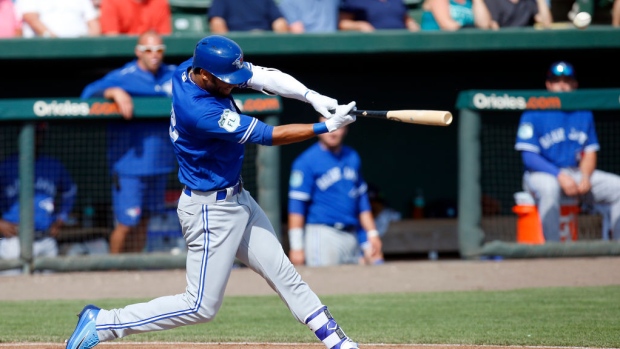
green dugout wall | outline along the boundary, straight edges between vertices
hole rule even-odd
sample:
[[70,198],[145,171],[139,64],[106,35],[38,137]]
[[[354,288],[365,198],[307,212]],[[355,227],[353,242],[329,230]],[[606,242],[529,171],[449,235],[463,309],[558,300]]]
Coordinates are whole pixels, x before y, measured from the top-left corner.
[[[33,213],[34,201],[35,122],[45,121],[50,123],[72,121],[74,132],[79,133],[79,129],[91,121],[121,119],[115,104],[105,99],[93,99],[85,100],[72,98],[52,99],[0,99],[0,125],[19,124],[19,132],[17,149],[19,153],[20,233],[21,256],[19,260],[0,260],[0,270],[21,267],[27,272],[46,269],[63,271],[78,270],[134,269],[157,268],[183,268],[185,264],[185,254],[173,255],[166,253],[132,254],[78,257],[33,258],[32,246],[34,231]],[[279,170],[279,147],[257,147],[254,163],[256,177],[249,180],[256,183],[256,192],[252,193],[268,215],[276,231],[280,233]],[[244,94],[236,96],[236,103],[244,113],[255,116],[267,123],[274,125],[279,124],[279,114],[281,110],[281,97],[258,94]],[[171,104],[170,98],[158,98],[136,97],[134,101],[134,118],[169,119]],[[107,183],[111,180],[102,166],[94,159],[79,166],[87,170],[90,183]],[[77,147],[93,148],[92,154],[105,154],[107,148],[96,142],[81,141],[72,138],[72,132],[61,138]],[[80,198],[92,196],[87,192],[93,188],[82,187],[78,183],[78,200],[73,211],[79,211]],[[83,235],[91,234],[93,230],[83,227],[70,234]],[[78,173],[71,173],[75,181]],[[102,227],[109,233],[111,227]],[[72,160],[65,158],[63,162]]]
[[[481,140],[483,131],[481,114],[485,113],[487,122],[506,117],[507,113],[521,112],[526,109],[549,110],[574,110],[583,109],[595,111],[595,120],[597,111],[612,111],[620,113],[620,89],[580,89],[570,93],[552,93],[545,90],[470,90],[459,93],[456,106],[459,110],[459,198],[458,202],[459,214],[458,228],[460,252],[463,258],[475,258],[481,256],[500,256],[512,258],[539,257],[620,255],[620,240],[612,241],[579,241],[551,243],[540,245],[529,245],[512,242],[485,239],[485,232],[481,225],[482,216],[483,174],[481,168],[483,146],[497,146],[493,144],[482,144]],[[513,149],[516,133],[513,133],[504,145],[506,152],[518,153]],[[617,161],[620,148],[607,149]],[[599,132],[599,140],[604,151],[606,145]],[[616,122],[620,122],[620,115],[615,115]],[[488,162],[501,161],[494,158]],[[500,176],[508,176],[512,174],[500,174]],[[522,172],[518,172],[519,179]]]

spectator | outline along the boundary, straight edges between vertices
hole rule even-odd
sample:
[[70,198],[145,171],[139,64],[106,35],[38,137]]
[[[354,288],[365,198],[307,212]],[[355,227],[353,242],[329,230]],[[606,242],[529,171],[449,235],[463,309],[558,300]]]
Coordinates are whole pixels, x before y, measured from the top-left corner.
[[425,0],[422,6],[424,11],[422,15],[421,24],[422,30],[436,30],[455,31],[462,28],[473,27],[484,29],[491,29],[491,16],[484,0]]
[[217,34],[224,34],[230,31],[272,31],[278,33],[283,33],[288,32],[288,24],[279,9],[274,0],[213,0],[208,14],[209,18],[210,31]]
[[616,27],[620,27],[620,0],[616,0],[613,2],[612,13],[612,26]]
[[339,29],[345,31],[354,31],[371,32],[377,29],[406,29],[410,31],[418,31],[420,28],[417,22],[409,16],[406,6],[402,0],[342,0],[339,15]]
[[[355,117],[348,114],[356,104],[338,105],[336,100],[312,91],[291,76],[274,69],[264,68],[244,62],[242,49],[233,41],[220,35],[212,35],[202,39],[196,44],[193,57],[182,63],[174,74],[170,134],[179,164],[178,178],[185,186],[179,200],[177,212],[189,250],[186,261],[186,287],[185,292],[127,306],[121,309],[101,309],[93,305],[84,306],[75,329],[67,342],[66,349],[91,349],[99,343],[135,334],[176,328],[182,326],[208,322],[214,319],[222,304],[227,282],[234,264],[235,257],[266,280],[287,306],[297,321],[308,326],[329,349],[358,349],[358,345],[347,336],[318,297],[304,281],[288,259],[266,214],[243,186],[241,171],[246,143],[274,146],[300,142],[321,133],[333,131],[355,121]],[[242,113],[235,104],[231,91],[237,87],[266,91],[307,102],[330,117],[328,110],[336,109],[329,120],[323,123],[271,126]]]
[[[56,238],[73,207],[78,188],[74,183],[69,173],[61,162],[54,158],[41,153],[42,142],[45,135],[47,124],[41,123],[37,125],[35,145],[34,194],[34,228],[33,257],[54,257],[58,255],[58,245]],[[20,187],[19,166],[19,155],[15,154],[4,160],[0,165],[0,211],[3,215],[0,224],[0,259],[18,259],[20,255],[19,224],[20,213],[19,200]],[[7,275],[18,274],[22,271],[18,269],[0,272],[0,274]]]
[[102,33],[97,12],[93,5],[91,0],[17,0],[15,4],[23,19],[23,36],[28,38],[37,36],[42,37],[71,37],[98,36]]
[[168,0],[101,0],[100,8],[102,33],[105,35],[140,35],[151,30],[161,35],[168,35],[172,33],[171,14],[171,9]]
[[7,38],[18,37],[22,36],[21,21],[12,0],[0,0],[0,38]]
[[321,33],[336,32],[338,29],[338,11],[340,0],[280,0],[279,5],[280,9],[289,24],[289,28],[292,33]]
[[367,186],[362,177],[361,170],[361,159],[356,151],[342,143],[348,130],[344,127],[336,131],[319,135],[319,141],[298,156],[293,163],[289,184],[288,220],[290,249],[289,256],[294,265],[323,266],[358,263],[361,252],[359,244],[363,239],[358,240],[357,231],[359,224],[366,233],[372,249],[371,255],[379,254],[381,250],[381,241],[373,219],[367,193]]
[[[174,163],[174,155],[168,135],[168,121],[131,121],[133,114],[133,103],[132,96],[159,96],[170,97],[172,90],[171,78],[176,66],[163,64],[165,48],[162,37],[152,30],[139,36],[135,50],[137,59],[109,73],[101,79],[86,86],[80,98],[102,97],[114,100],[121,114],[126,121],[111,124],[108,131],[109,138],[108,155],[113,176],[112,194],[116,225],[110,237],[110,253],[131,252],[141,252],[144,248],[149,215],[155,213],[162,213],[165,209],[165,193],[167,177],[176,167]],[[131,243],[126,242],[127,237],[131,239]]]
[[492,19],[491,24],[491,29],[497,29],[507,27],[522,27],[531,26],[538,24],[545,28],[550,28],[552,23],[552,17],[551,12],[546,0],[485,0],[486,5],[490,13]]
[[[611,213],[611,227],[615,239],[620,239],[620,176],[602,171],[596,170],[598,143],[592,112],[583,110],[573,111],[543,110],[541,111],[527,111],[522,114],[517,135],[515,149],[521,151],[522,159],[526,169],[523,179],[524,189],[534,196],[542,222],[543,230],[546,241],[560,241],[560,199],[565,196],[578,198],[589,204],[609,204]],[[547,74],[546,87],[549,92],[569,93],[579,87],[573,66],[565,62],[557,62],[552,64]]]
[[368,189],[368,195],[371,207],[372,214],[375,220],[375,224],[380,237],[383,237],[388,230],[390,222],[403,219],[401,213],[395,210],[389,206],[383,194],[379,188],[373,184],[369,184]]

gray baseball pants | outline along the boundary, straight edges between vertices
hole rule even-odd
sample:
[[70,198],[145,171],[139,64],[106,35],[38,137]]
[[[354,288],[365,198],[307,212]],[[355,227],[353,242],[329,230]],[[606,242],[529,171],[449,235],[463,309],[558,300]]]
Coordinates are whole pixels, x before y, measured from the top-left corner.
[[236,257],[250,268],[262,276],[287,305],[296,319],[302,323],[308,315],[320,308],[322,304],[317,296],[302,279],[284,252],[271,224],[264,212],[246,190],[237,195],[229,194],[225,200],[217,201],[216,195],[192,191],[191,196],[182,193],[178,206],[178,214],[188,248],[187,265],[187,286],[184,293],[157,298],[149,302],[130,305],[120,309],[101,310],[96,320],[98,334],[100,341],[107,341],[132,334],[169,329],[186,325],[208,322],[214,318],[221,306],[226,286]]
[[[560,241],[560,212],[561,200],[566,197],[556,178],[550,174],[542,172],[525,172],[523,179],[523,185],[524,189],[532,194],[536,200],[539,213],[542,222],[543,230],[546,241]],[[591,191],[580,198],[585,202],[591,204],[604,204],[609,205],[612,231],[615,240],[620,239],[620,176],[599,170],[595,170],[590,178],[591,186]],[[578,184],[581,179],[581,173],[578,168],[567,168],[562,170],[569,174]]]

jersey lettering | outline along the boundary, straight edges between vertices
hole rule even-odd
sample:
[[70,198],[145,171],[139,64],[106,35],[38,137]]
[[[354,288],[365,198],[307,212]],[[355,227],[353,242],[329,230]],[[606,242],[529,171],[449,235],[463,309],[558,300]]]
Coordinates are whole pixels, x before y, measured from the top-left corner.
[[334,167],[317,179],[316,183],[318,188],[324,191],[325,190],[329,188],[330,186],[338,181],[342,178],[342,175],[339,167]]
[[171,115],[169,131],[169,135],[173,143],[176,142],[179,137],[178,131],[176,129],[176,116],[174,110],[175,109],[171,109]]
[[572,127],[568,137],[569,140],[575,141],[582,145],[586,142],[587,138],[588,138],[586,133],[582,131],[577,130],[573,128]]
[[565,132],[563,128],[557,128],[542,136],[539,140],[540,143],[544,149],[548,149],[554,144],[556,144],[566,140]]

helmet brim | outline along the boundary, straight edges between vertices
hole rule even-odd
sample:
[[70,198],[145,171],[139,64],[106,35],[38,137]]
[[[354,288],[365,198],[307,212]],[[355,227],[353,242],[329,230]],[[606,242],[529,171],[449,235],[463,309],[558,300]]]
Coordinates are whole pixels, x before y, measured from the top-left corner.
[[247,81],[253,76],[253,72],[249,67],[248,63],[244,62],[242,68],[232,73],[226,74],[217,74],[219,75],[214,74],[217,78],[226,83],[234,85],[238,85],[243,83]]

